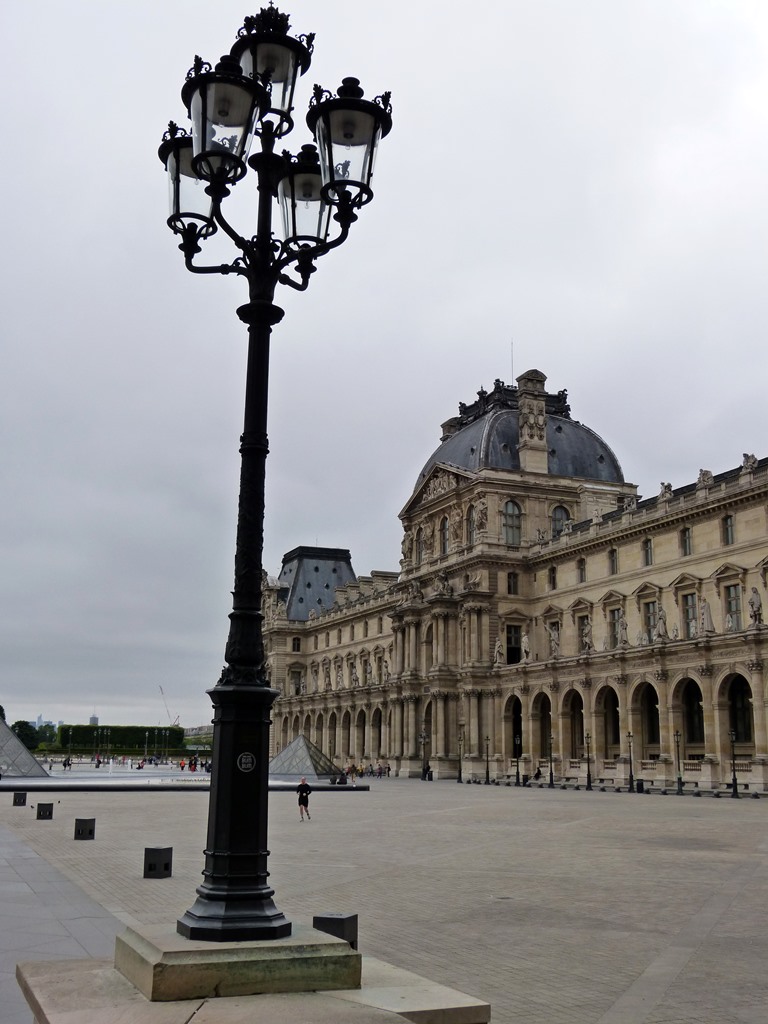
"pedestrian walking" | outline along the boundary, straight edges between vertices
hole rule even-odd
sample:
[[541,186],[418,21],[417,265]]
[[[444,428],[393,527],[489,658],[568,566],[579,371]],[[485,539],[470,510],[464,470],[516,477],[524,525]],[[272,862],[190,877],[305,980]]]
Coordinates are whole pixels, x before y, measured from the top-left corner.
[[308,820],[311,820],[308,807],[309,801],[309,796],[312,792],[311,788],[307,783],[305,777],[302,777],[300,784],[297,788],[299,813],[300,813],[300,821],[303,821],[305,812]]

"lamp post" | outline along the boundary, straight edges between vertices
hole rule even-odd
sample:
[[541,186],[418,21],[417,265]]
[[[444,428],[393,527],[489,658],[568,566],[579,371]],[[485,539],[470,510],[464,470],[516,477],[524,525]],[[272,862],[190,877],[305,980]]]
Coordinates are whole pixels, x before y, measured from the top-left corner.
[[485,772],[485,785],[490,785],[489,755],[489,751],[490,737],[487,735],[485,738],[486,755],[485,759],[486,763]]
[[111,747],[111,727],[106,728],[106,746],[107,760],[110,761]]
[[549,777],[548,788],[554,788],[553,758],[553,738],[551,730],[549,736],[548,750],[549,754]]
[[739,798],[738,785],[736,773],[736,763],[735,750],[736,734],[734,730],[729,731],[729,737],[731,745],[732,789],[731,797],[735,798]]
[[144,757],[146,760],[147,756],[148,746],[148,742],[149,730],[145,730],[145,740]]
[[69,727],[68,734],[68,756],[71,760],[72,746],[72,727]]
[[515,786],[518,787],[521,785],[520,772],[520,762],[521,736],[517,734],[514,738],[515,751],[516,767]]
[[589,732],[586,732],[584,737],[586,746],[587,770],[586,791],[592,791],[592,782],[590,762],[590,745],[591,737]]
[[[192,122],[191,136],[171,122],[158,153],[169,175],[171,210],[167,224],[179,238],[187,269],[195,274],[235,274],[246,279],[250,300],[236,310],[249,335],[232,610],[223,673],[209,695],[214,706],[213,781],[210,793],[205,865],[195,904],[177,921],[177,931],[188,938],[211,941],[275,939],[291,934],[291,924],[275,905],[268,881],[267,817],[270,709],[279,693],[269,685],[265,670],[261,599],[270,332],[284,315],[273,299],[279,283],[303,292],[308,286],[318,258],[344,242],[360,208],[372,199],[371,181],[378,142],[392,129],[389,93],[367,100],[356,78],[345,78],[335,96],[315,85],[307,120],[317,145],[304,145],[296,156],[275,153],[275,143],[293,129],[293,95],[297,80],[310,66],[315,35],[289,37],[289,17],[271,6],[246,19],[230,52],[213,67],[196,56],[181,93]],[[257,180],[256,218],[241,236],[223,215],[222,204],[250,165]],[[204,267],[194,262],[203,241],[220,228],[238,251],[231,263]],[[274,199],[279,201],[283,217],[283,241],[274,238],[272,223]],[[259,152],[247,159],[253,138],[259,139]],[[339,230],[330,237],[331,213]]]
[[680,750],[681,734],[679,730],[675,730],[674,736],[676,747],[677,782],[677,795],[683,795],[683,784],[681,768]]
[[463,727],[459,727],[458,734],[458,748],[459,754],[457,778],[457,783],[461,784],[463,781],[463,772],[462,768],[463,760],[463,748],[464,738]]
[[629,748],[629,781],[628,792],[633,793],[635,792],[635,787],[633,771],[633,734],[628,731],[627,737]]
[[421,780],[425,781],[427,777],[427,765],[426,752],[427,734],[424,728],[423,728],[418,737],[421,747]]

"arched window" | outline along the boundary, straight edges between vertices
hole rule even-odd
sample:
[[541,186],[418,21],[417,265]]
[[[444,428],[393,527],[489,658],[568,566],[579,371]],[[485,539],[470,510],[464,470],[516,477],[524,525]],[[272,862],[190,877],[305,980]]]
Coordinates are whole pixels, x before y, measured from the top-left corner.
[[553,509],[551,518],[552,530],[552,538],[554,539],[560,536],[566,524],[571,519],[569,510],[565,506],[559,505]]
[[731,728],[735,734],[735,743],[747,743],[752,741],[753,732],[752,725],[752,706],[751,701],[752,695],[750,687],[744,677],[736,675],[731,682],[729,691],[730,719]]
[[504,543],[508,546],[517,547],[521,546],[521,531],[522,515],[520,506],[514,501],[510,500],[505,503],[502,518],[502,523]]
[[448,554],[449,535],[449,524],[448,517],[444,516],[440,521],[439,532],[439,547],[440,555],[443,556]]
[[475,542],[476,528],[476,520],[475,507],[471,504],[467,510],[466,519],[466,540],[467,546],[473,546]]

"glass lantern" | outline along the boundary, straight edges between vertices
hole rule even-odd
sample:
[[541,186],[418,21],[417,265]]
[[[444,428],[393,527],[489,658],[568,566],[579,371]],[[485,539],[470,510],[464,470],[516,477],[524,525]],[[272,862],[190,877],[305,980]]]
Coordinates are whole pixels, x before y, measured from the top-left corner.
[[194,228],[198,238],[209,238],[217,229],[211,216],[212,198],[205,192],[206,184],[195,172],[192,165],[193,157],[193,139],[186,132],[171,121],[157,153],[168,173],[170,212],[167,223],[175,233],[182,234]]
[[320,170],[319,158],[315,145],[305,144],[295,158],[290,156],[287,172],[278,185],[278,193],[284,228],[284,241],[287,247],[293,250],[321,245],[327,240],[331,208],[323,196],[323,182]]

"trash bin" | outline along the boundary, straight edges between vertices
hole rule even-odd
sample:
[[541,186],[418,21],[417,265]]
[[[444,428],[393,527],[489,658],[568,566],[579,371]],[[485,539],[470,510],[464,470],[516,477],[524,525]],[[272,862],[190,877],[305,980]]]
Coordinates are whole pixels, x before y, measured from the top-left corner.
[[427,780],[431,782],[432,780],[433,782],[433,772],[434,771],[430,770],[427,773]]
[[643,779],[636,779],[636,793],[644,793],[644,783]]
[[523,787],[528,786],[529,782],[529,778],[530,778],[528,774],[523,774],[522,777],[522,783]]

